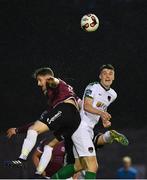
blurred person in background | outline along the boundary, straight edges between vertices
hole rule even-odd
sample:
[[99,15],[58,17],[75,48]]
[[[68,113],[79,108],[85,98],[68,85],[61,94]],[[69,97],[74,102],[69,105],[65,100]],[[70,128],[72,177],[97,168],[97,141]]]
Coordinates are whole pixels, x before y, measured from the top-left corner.
[[123,157],[122,160],[123,166],[117,170],[117,178],[120,179],[137,179],[137,176],[138,172],[136,168],[132,167],[132,161],[131,157],[127,156]]

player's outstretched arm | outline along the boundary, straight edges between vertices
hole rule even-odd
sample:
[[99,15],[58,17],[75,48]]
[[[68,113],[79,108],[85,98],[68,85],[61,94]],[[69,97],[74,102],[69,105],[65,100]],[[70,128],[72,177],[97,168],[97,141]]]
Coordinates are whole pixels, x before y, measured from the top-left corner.
[[26,133],[29,127],[33,125],[35,123],[33,122],[30,123],[25,125],[17,128],[9,128],[6,132],[8,138],[10,138],[15,135],[19,133]]
[[10,138],[15,135],[16,135],[16,128],[9,128],[6,132],[7,137]]

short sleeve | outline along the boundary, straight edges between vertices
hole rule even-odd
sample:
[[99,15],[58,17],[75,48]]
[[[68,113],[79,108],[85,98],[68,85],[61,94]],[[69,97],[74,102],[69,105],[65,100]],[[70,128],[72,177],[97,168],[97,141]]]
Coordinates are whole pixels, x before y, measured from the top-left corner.
[[83,98],[88,97],[93,99],[95,90],[93,85],[88,85],[85,90],[84,96],[85,97]]

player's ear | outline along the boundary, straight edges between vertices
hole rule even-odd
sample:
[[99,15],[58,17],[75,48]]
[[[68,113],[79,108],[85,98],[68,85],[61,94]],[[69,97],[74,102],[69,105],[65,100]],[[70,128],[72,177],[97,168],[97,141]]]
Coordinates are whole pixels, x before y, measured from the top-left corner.
[[49,77],[51,78],[47,79],[47,81],[46,81],[48,86],[52,88],[56,88],[59,83],[59,80],[53,77]]
[[49,84],[49,85],[54,83],[54,78],[52,77],[48,77],[50,78],[46,79],[47,84]]
[[101,74],[99,74],[99,79],[101,79]]
[[114,72],[112,80],[115,80],[115,72]]

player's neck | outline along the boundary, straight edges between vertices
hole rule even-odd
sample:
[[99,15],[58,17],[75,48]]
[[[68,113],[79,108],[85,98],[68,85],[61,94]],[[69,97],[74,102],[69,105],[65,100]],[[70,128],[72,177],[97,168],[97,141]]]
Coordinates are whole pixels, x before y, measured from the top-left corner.
[[110,90],[110,86],[105,86],[101,81],[100,84],[106,91]]

